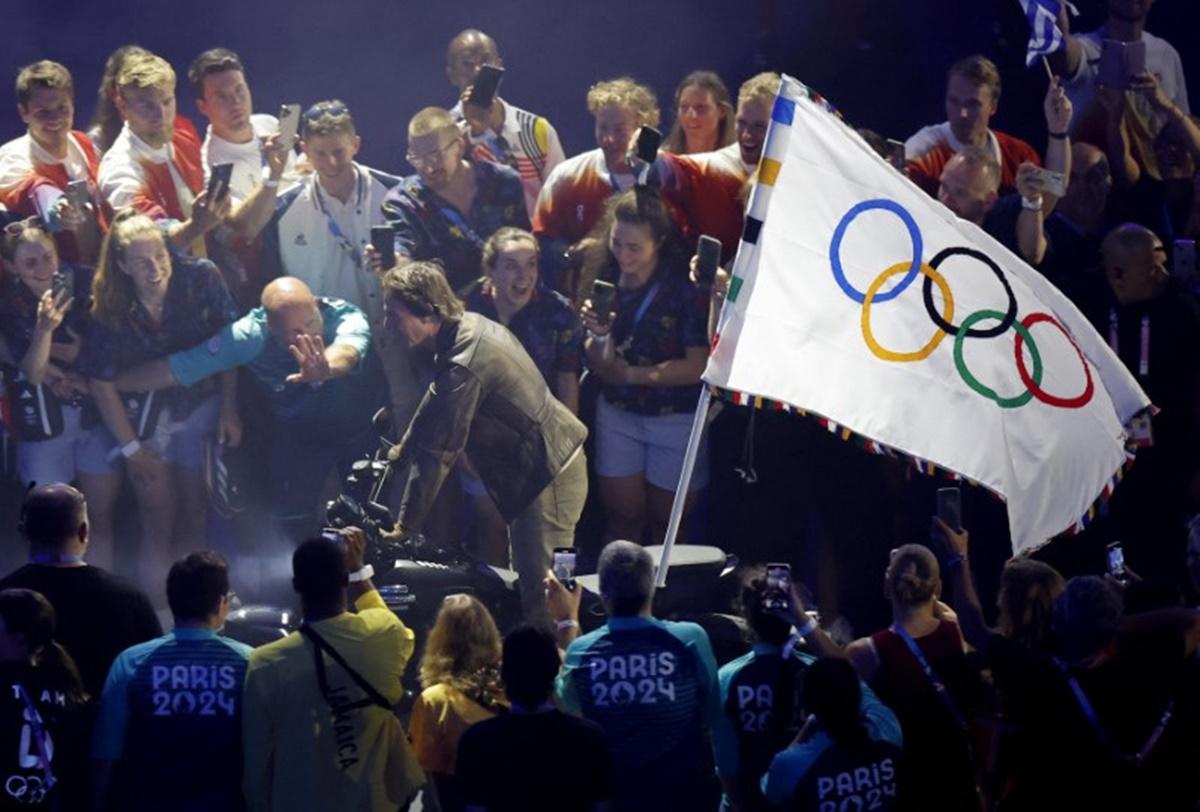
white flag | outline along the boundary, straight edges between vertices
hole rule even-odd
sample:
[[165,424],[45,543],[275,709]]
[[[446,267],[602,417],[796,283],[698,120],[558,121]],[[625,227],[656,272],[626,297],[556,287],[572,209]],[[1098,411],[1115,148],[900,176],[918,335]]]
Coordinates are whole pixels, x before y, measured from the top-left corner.
[[992,490],[1006,501],[1013,544],[1018,552],[1080,525],[1118,479],[1127,461],[1125,424],[1150,403],[1129,372],[1073,304],[1032,268],[976,226],[960,220],[897,172],[831,112],[830,106],[794,79],[785,77],[776,105],[716,341],[703,380],[739,400],[756,396],[812,413],[862,437],[869,447],[931,463]]

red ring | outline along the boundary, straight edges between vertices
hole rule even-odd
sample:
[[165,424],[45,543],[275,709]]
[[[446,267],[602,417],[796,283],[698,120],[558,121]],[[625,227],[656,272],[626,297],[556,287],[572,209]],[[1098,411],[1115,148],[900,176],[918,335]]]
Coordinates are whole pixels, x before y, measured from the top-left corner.
[[1026,370],[1022,352],[1024,340],[1018,332],[1014,342],[1016,364],[1022,382],[1037,399],[1049,405],[1064,408],[1081,408],[1091,400],[1094,392],[1094,383],[1086,360],[1082,352],[1067,330],[1053,317],[1045,313],[1036,312],[1028,315],[1020,322],[1028,329],[1038,322],[1047,322],[1058,328],[1068,340],[1078,355],[1084,368],[1086,379],[1086,385],[1083,393],[1076,398],[1062,398],[1051,395],[1042,390]]

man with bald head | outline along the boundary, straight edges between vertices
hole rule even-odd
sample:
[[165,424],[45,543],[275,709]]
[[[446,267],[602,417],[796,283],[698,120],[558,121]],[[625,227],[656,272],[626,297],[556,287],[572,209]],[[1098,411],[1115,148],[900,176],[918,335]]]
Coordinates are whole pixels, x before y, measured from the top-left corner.
[[41,593],[54,606],[57,622],[56,638],[76,660],[87,692],[98,697],[112,661],[125,648],[162,635],[161,626],[149,599],[132,584],[97,567],[87,565],[84,559],[88,549],[89,527],[86,502],[81,492],[66,483],[37,484],[28,491],[22,504],[18,529],[30,545],[29,563],[0,580],[0,590],[14,588],[30,589]]
[[503,225],[529,230],[530,224],[519,175],[509,167],[485,161],[467,162],[464,135],[448,110],[428,106],[415,115],[409,122],[407,159],[417,172],[390,192],[383,204],[384,215],[395,230],[395,247],[398,257],[440,261],[453,290],[461,291],[481,276],[482,244]]
[[1164,578],[1186,588],[1184,517],[1197,513],[1196,493],[1200,492],[1200,359],[1193,349],[1200,344],[1200,305],[1168,272],[1163,242],[1155,233],[1138,224],[1126,223],[1108,232],[1101,245],[1104,273],[1111,293],[1110,308],[1093,322],[1160,410],[1151,418],[1148,431],[1136,432],[1137,462],[1115,493],[1111,506],[1113,538],[1123,541],[1129,567],[1145,578]]
[[318,502],[324,481],[334,466],[346,474],[354,461],[368,456],[377,444],[370,417],[386,401],[377,354],[370,351],[371,332],[365,313],[347,301],[315,296],[305,283],[293,277],[280,277],[263,289],[262,304],[200,345],[132,370],[118,379],[118,388],[144,391],[193,382],[231,368],[246,366],[266,392],[273,418],[270,470],[273,507],[286,534],[297,541],[318,528]]
[[982,226],[988,213],[997,201],[1000,188],[1000,164],[990,152],[980,147],[968,146],[949,159],[941,173],[938,197],[940,202],[961,218]]
[[455,36],[448,45],[446,71],[448,79],[459,90],[460,100],[450,111],[457,120],[466,122],[469,128],[468,136],[475,159],[505,164],[519,173],[524,188],[527,211],[532,216],[541,187],[552,169],[564,160],[565,156],[556,131],[547,119],[519,108],[496,95],[488,108],[466,103],[466,99],[483,65],[504,66],[494,40],[484,32],[469,28]]

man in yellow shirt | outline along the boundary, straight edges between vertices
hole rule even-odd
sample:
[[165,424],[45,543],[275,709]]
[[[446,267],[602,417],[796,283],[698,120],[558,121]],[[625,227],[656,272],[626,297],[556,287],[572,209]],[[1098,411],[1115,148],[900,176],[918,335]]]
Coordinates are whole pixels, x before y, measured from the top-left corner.
[[[342,530],[340,542],[324,538],[305,541],[293,554],[293,586],[300,596],[304,623],[301,631],[255,650],[250,656],[243,701],[244,789],[249,811],[256,812],[334,809],[350,812],[394,812],[409,800],[424,778],[392,707],[403,696],[401,677],[414,648],[414,634],[386,606],[371,581],[372,568],[363,564],[365,540],[361,529]],[[348,599],[353,600],[356,613],[347,612]]]

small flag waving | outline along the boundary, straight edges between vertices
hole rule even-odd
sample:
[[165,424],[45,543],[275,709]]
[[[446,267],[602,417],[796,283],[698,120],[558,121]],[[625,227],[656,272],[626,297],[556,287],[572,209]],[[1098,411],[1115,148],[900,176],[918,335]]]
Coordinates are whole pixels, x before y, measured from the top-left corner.
[[858,436],[870,450],[909,457],[924,470],[942,470],[990,489],[1006,501],[1013,546],[1022,551],[1084,524],[1096,501],[1109,493],[1127,463],[1125,423],[1150,403],[1132,376],[1075,306],[1040,275],[981,229],[958,218],[895,171],[802,84],[786,77],[777,99],[727,297],[704,380],[737,402],[776,404],[811,413],[841,437]]
[[1061,0],[1019,0],[1031,29],[1027,52],[1027,67],[1031,66],[1038,58],[1056,52],[1064,47],[1064,36],[1058,25],[1058,18],[1061,11]]

